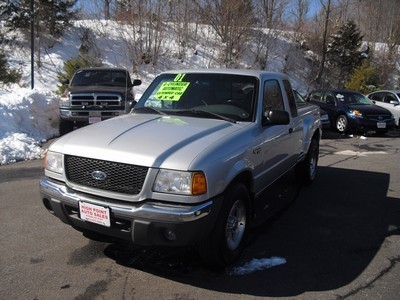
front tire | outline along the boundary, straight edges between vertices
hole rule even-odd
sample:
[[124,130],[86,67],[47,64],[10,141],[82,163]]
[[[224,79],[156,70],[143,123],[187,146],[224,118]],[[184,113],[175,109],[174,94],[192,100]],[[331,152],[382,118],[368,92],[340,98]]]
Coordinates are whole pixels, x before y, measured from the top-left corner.
[[336,130],[340,132],[341,133],[346,133],[348,129],[348,121],[346,116],[344,115],[340,115],[336,120]]
[[246,244],[248,228],[247,224],[248,218],[248,206],[250,198],[248,190],[244,184],[240,183],[228,187],[224,196],[224,202],[216,223],[208,238],[199,244],[199,254],[208,265],[215,269],[225,268],[234,262],[241,254]]

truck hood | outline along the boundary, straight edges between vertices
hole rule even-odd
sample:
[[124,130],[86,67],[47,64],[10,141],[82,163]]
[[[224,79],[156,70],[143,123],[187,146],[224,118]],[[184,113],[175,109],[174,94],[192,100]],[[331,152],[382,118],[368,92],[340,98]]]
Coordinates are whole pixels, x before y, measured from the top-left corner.
[[159,167],[173,169],[186,170],[190,169],[193,161],[200,153],[207,153],[206,148],[213,146],[250,123],[242,123],[236,124],[221,120],[175,116],[164,116],[149,114],[140,114],[132,113],[78,129],[62,137],[50,146],[50,150],[66,154],[93,158],[149,167]]

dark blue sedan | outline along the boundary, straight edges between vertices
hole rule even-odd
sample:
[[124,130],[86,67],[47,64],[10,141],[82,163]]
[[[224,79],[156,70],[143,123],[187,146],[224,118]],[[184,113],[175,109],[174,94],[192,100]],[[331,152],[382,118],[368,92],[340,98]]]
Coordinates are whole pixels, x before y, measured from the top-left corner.
[[318,90],[309,93],[306,98],[310,103],[317,105],[328,113],[331,125],[338,131],[342,133],[352,132],[355,131],[364,132],[372,130],[380,134],[383,134],[395,127],[395,121],[390,111],[376,105],[370,100],[362,94],[351,90]]

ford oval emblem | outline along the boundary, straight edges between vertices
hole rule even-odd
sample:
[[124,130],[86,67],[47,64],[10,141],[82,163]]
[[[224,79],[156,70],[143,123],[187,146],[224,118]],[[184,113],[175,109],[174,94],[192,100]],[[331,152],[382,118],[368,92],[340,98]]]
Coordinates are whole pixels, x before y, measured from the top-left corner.
[[101,171],[93,171],[91,174],[91,175],[93,179],[102,181],[106,179],[107,178],[107,174]]

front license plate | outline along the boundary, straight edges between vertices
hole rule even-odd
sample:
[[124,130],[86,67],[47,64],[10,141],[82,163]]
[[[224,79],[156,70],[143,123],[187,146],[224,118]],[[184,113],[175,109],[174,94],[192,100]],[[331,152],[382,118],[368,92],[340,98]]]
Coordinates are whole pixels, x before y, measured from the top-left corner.
[[89,124],[97,123],[101,121],[101,117],[89,117]]
[[386,123],[384,122],[378,122],[377,124],[377,128],[381,129],[385,129],[386,127]]
[[79,206],[80,216],[81,219],[89,222],[101,225],[108,227],[110,227],[110,210],[109,208],[96,205],[89,203],[83,202],[79,202]]

